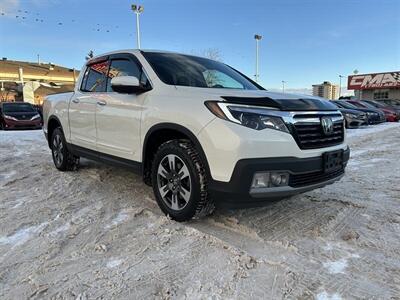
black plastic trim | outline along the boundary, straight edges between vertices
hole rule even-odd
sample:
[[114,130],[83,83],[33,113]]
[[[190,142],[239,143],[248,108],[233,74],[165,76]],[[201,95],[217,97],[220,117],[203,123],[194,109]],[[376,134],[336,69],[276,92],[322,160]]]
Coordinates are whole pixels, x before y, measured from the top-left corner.
[[159,123],[150,128],[147,132],[144,141],[143,147],[142,162],[145,163],[146,161],[146,153],[148,138],[155,132],[159,130],[168,129],[174,130],[183,134],[189,137],[190,141],[194,144],[196,149],[199,153],[201,159],[204,164],[208,178],[211,178],[209,166],[205,153],[202,147],[195,134],[185,127],[181,125],[174,123]]
[[230,103],[237,104],[248,105],[255,106],[270,107],[279,109],[283,108],[276,101],[271,98],[267,97],[240,97],[226,96],[222,96],[223,99]]
[[52,120],[58,121],[56,122],[60,125],[59,126],[63,132],[64,132],[60,119],[56,116],[55,115],[51,115],[48,119],[47,124],[47,133],[45,133],[45,136],[48,142],[49,149],[50,148],[51,148],[50,144],[50,140],[51,136],[49,136],[49,126],[48,126]]
[[[238,161],[235,167],[230,182],[223,182],[214,180],[210,180],[209,187],[210,193],[217,205],[228,207],[238,207],[257,206],[269,200],[281,199],[283,197],[276,194],[270,197],[259,198],[255,199],[249,193],[254,173],[261,171],[275,170],[278,171],[288,171],[292,174],[310,173],[318,171],[323,171],[323,155],[317,157],[305,158],[288,157],[268,158],[242,159]],[[343,161],[345,167],[350,157],[350,150],[348,147],[343,153]]]
[[338,108],[332,104],[327,100],[322,100],[310,98],[288,99],[273,99],[269,97],[244,97],[224,96],[220,96],[229,103],[265,107],[270,107],[278,109],[282,111],[338,111]]
[[111,155],[106,154],[102,153],[68,143],[67,146],[68,150],[73,154],[80,157],[84,157],[88,159],[94,160],[114,166],[122,167],[130,170],[138,174],[142,174],[142,163],[136,161],[125,159]]
[[108,60],[109,60],[109,55],[105,55],[107,56],[103,56],[90,59],[86,64],[87,68],[88,67],[95,64],[104,62]]

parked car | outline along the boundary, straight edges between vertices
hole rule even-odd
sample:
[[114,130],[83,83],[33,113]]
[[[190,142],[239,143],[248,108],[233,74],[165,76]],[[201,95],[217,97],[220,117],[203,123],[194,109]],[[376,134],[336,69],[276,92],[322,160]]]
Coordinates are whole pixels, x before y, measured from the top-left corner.
[[125,166],[140,173],[147,184],[152,185],[156,200],[162,211],[174,220],[183,221],[211,213],[215,204],[233,207],[248,206],[258,206],[272,199],[279,199],[321,187],[339,180],[344,174],[350,151],[346,143],[343,117],[334,105],[324,99],[305,95],[295,95],[267,92],[262,87],[231,67],[219,62],[204,58],[174,53],[133,50],[128,50],[105,54],[89,60],[82,70],[74,92],[49,96],[45,101],[43,109],[45,123],[44,131],[49,143],[56,168],[62,171],[76,169],[81,156]]
[[363,100],[363,102],[365,102],[369,104],[378,109],[384,109],[392,112],[396,114],[397,114],[398,119],[400,119],[400,107],[395,108],[397,107],[390,106],[383,102],[374,100]]
[[398,121],[398,117],[396,112],[394,110],[390,109],[381,108],[377,108],[374,106],[364,101],[360,100],[345,100],[348,102],[360,108],[364,108],[377,109],[382,112],[384,113],[385,117],[388,122],[396,122]]
[[384,102],[385,104],[390,106],[391,107],[398,109],[400,109],[400,100],[384,99],[378,101],[380,102]]
[[368,118],[368,125],[378,124],[381,123],[386,122],[386,119],[384,113],[377,109],[365,108],[358,107],[346,101],[342,100],[333,100],[335,101],[331,101],[339,106],[339,107],[349,109],[355,110],[366,113]]
[[367,125],[368,123],[368,118],[367,113],[352,109],[348,109],[340,107],[338,104],[334,103],[338,108],[340,112],[341,112],[345,119],[345,124],[346,128],[357,128],[362,125]]
[[6,130],[13,129],[42,129],[42,119],[37,111],[31,104],[23,102],[5,102],[0,104],[0,129]]

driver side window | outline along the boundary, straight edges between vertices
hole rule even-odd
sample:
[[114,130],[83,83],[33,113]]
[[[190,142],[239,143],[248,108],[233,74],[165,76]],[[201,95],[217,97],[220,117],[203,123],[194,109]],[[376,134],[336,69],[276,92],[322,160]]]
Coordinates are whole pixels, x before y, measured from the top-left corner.
[[88,66],[85,72],[85,74],[82,81],[81,90],[85,92],[104,92],[105,90],[105,85],[106,75],[108,71],[108,61],[103,61],[105,62],[96,63]]
[[111,85],[111,82],[112,78],[116,77],[125,76],[134,76],[139,79],[139,81],[144,85],[148,84],[147,83],[147,79],[139,66],[134,62],[130,60],[126,59],[115,59],[111,61],[111,62],[108,74],[107,83],[107,87],[106,91],[109,92],[113,92]]

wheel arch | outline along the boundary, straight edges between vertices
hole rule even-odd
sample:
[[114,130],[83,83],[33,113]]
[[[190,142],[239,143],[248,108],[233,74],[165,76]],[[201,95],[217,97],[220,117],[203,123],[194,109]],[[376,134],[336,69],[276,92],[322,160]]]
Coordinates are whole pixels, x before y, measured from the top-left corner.
[[208,161],[204,151],[199,141],[196,136],[192,131],[181,125],[174,123],[160,123],[151,127],[147,132],[143,142],[142,163],[143,169],[142,169],[144,181],[147,183],[149,183],[148,179],[150,178],[151,168],[151,164],[155,153],[161,144],[170,140],[177,139],[186,139],[192,142],[199,154],[204,164],[204,166],[207,176],[211,179],[210,175],[210,171]]
[[64,132],[62,126],[61,122],[57,116],[52,115],[52,116],[49,117],[47,125],[47,134],[48,144],[50,148],[50,144],[51,138],[53,133],[56,128],[60,127],[63,132]]

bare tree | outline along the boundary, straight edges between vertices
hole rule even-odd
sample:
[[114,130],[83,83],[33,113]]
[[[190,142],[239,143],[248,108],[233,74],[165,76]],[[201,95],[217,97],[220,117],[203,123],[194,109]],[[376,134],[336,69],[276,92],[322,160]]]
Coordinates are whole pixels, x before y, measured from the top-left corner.
[[94,57],[94,53],[93,50],[90,50],[85,58],[87,60],[89,60]]
[[[206,82],[209,87],[212,87],[220,85],[221,83],[219,79],[215,70],[207,70],[205,77]],[[221,55],[219,50],[215,48],[208,48],[203,51],[202,56],[213,60],[222,62],[222,60]]]
[[202,51],[202,56],[203,56],[210,59],[222,62],[222,57],[219,49],[215,48],[209,48]]

